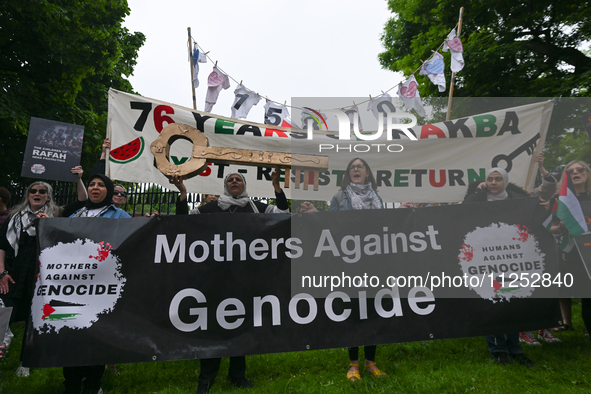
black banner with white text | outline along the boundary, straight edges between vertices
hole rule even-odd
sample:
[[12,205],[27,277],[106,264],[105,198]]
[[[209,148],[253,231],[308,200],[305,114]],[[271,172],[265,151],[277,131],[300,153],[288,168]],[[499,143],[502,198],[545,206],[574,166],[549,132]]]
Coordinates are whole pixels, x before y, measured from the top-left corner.
[[[518,201],[468,204],[435,208],[332,212],[299,215],[277,214],[216,214],[124,219],[86,218],[56,218],[39,220],[40,271],[34,297],[24,364],[33,367],[48,367],[175,360],[271,353],[487,335],[557,326],[560,314],[556,298],[536,297],[537,293],[558,294],[549,288],[519,282],[517,286],[508,282],[510,273],[527,273],[528,279],[559,274],[554,238],[537,222],[534,212],[539,204],[532,198]],[[312,263],[334,267],[334,276],[352,276],[353,290],[330,286],[322,298],[313,295],[313,277],[309,291],[293,288],[293,275],[299,275],[296,265],[304,267]],[[437,286],[432,277],[444,273],[459,280],[464,295],[451,299],[440,281]],[[397,277],[397,282],[388,284],[385,276],[371,282],[372,269],[382,258],[394,262],[387,272]],[[359,214],[364,214],[375,227],[359,226]],[[366,262],[367,282],[356,280]],[[471,277],[485,278],[478,290],[470,281]],[[342,270],[337,261],[359,271]],[[410,284],[413,275],[426,280]]]

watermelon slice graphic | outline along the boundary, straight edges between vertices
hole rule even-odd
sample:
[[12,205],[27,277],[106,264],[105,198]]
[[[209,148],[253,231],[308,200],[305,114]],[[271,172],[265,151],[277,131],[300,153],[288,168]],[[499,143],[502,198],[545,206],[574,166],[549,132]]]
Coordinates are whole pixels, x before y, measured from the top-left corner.
[[144,149],[145,144],[143,137],[139,137],[134,140],[117,148],[110,151],[110,155],[109,160],[113,162],[121,164],[128,163],[135,160],[140,157]]

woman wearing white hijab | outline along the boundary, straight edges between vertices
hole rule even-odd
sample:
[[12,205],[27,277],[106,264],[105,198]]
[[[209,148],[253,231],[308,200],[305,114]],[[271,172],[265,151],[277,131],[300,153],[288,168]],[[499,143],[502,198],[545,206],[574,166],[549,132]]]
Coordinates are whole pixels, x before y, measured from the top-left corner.
[[[492,168],[487,173],[486,182],[474,181],[469,185],[467,194],[463,203],[489,201],[494,201],[529,197],[529,194],[523,189],[516,185],[508,182],[508,174],[504,169],[498,168]],[[501,364],[508,364],[514,361],[526,366],[530,367],[534,365],[533,361],[524,355],[523,349],[519,342],[519,332],[495,335],[488,335],[485,337],[490,354],[489,355],[491,359]]]
[[494,201],[519,198],[529,197],[529,193],[520,187],[512,183],[509,183],[508,174],[504,169],[496,167],[491,169],[487,173],[485,182],[477,181],[473,182],[469,185],[464,202]]
[[[180,176],[172,175],[172,181],[180,191],[180,195],[177,201],[176,210],[177,215],[188,214],[225,213],[289,213],[289,206],[285,195],[279,184],[279,172],[275,171],[270,175],[275,192],[277,206],[251,200],[248,196],[246,188],[246,180],[241,173],[229,173],[224,180],[224,193],[219,198],[189,212],[186,201],[186,189]],[[198,394],[204,394],[209,392],[214,382],[220,368],[221,358],[200,359],[201,369],[197,391]],[[246,365],[245,356],[230,357],[230,365],[228,375],[229,380],[238,388],[252,388],[252,383],[245,378]]]

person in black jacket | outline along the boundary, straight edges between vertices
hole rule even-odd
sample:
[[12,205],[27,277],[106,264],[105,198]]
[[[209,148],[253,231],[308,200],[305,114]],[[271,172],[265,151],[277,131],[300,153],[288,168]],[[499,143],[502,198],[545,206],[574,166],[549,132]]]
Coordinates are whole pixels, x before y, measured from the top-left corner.
[[508,181],[508,173],[504,170],[500,168],[493,168],[488,171],[486,181],[475,181],[469,184],[464,203],[471,202],[490,201],[510,199],[529,197],[529,193],[520,187]]
[[[475,181],[470,184],[465,198],[464,203],[502,200],[528,197],[529,195],[525,190],[516,185],[509,183],[508,174],[504,169],[498,168],[492,168],[487,173],[486,182]],[[490,358],[499,363],[503,364],[507,364],[514,360],[525,366],[534,366],[534,362],[524,355],[523,349],[519,342],[519,332],[496,335],[488,335],[485,337],[490,353]]]
[[[250,199],[246,190],[246,180],[241,173],[229,173],[224,180],[224,193],[216,201],[212,201],[189,212],[186,200],[187,192],[181,177],[176,174],[172,176],[172,182],[181,192],[176,204],[176,215],[189,214],[227,213],[289,213],[289,206],[285,195],[279,184],[279,170],[270,174],[275,193],[277,205],[269,205],[259,201],[254,201]],[[209,392],[214,382],[220,368],[221,358],[200,359],[201,368],[197,390],[197,394],[204,394]],[[252,383],[245,376],[246,367],[245,356],[230,357],[230,365],[228,375],[229,380],[236,386],[240,388],[252,388]]]

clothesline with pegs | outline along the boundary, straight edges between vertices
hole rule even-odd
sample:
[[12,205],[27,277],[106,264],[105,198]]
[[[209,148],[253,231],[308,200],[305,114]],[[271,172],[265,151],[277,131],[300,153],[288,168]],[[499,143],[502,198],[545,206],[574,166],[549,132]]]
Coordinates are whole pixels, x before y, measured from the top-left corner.
[[[240,80],[240,83],[222,68],[218,64],[218,60],[213,60],[211,56],[209,56],[210,51],[205,52],[201,46],[191,37],[192,43],[196,44],[200,51],[204,53],[211,63],[214,63],[214,67],[216,67],[233,81],[237,84],[242,85],[248,91],[256,94],[267,101],[272,102],[278,105],[282,105],[286,107],[292,109],[297,109],[301,111],[305,110],[304,108],[288,105],[286,105],[286,99],[283,104],[279,101],[274,100],[266,96],[255,91],[250,89],[243,85],[243,80]],[[427,60],[428,61],[433,57],[435,53],[439,51],[444,45],[446,40],[444,39],[442,43],[438,47],[436,50],[431,50],[432,54]],[[398,84],[393,86],[385,91],[381,90],[382,94],[388,93],[403,83],[402,81]],[[373,99],[371,94],[369,94],[369,98],[361,102],[353,105],[358,106],[369,102]],[[421,69],[422,65],[413,71],[411,69],[411,75],[413,75]],[[454,26],[453,30],[458,27],[459,23]],[[192,49],[190,46],[189,51],[191,55]],[[342,108],[331,108],[337,110]],[[419,60],[423,63],[425,61]]]

